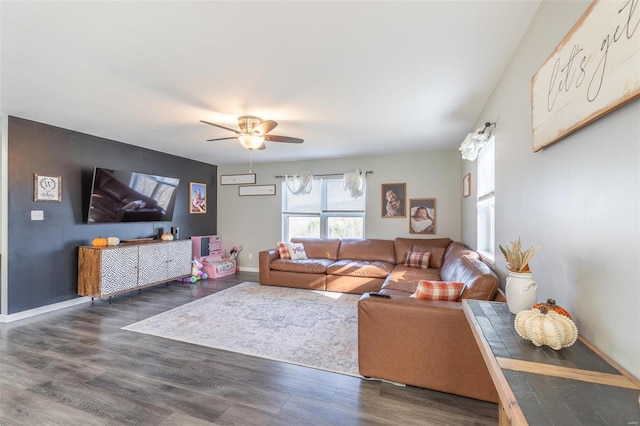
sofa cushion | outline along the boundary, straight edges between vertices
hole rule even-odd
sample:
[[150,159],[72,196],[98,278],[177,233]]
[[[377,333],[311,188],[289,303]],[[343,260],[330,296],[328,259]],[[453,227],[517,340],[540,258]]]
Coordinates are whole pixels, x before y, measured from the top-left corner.
[[460,258],[470,258],[479,259],[479,254],[473,250],[470,249],[458,242],[454,242],[446,249],[445,256],[445,261],[443,262],[442,269],[445,269],[447,275],[449,270],[454,270],[460,266],[458,263]]
[[413,251],[431,252],[430,263],[430,268],[440,268],[442,265],[444,254],[444,250],[451,244],[452,240],[448,238],[420,239],[415,238],[399,238],[394,239],[395,253],[395,264],[404,264],[408,252]]
[[427,252],[412,251],[407,254],[407,257],[404,266],[417,268],[424,269],[429,269],[429,261],[431,253]]
[[420,280],[415,293],[410,296],[421,299],[430,300],[457,301],[464,287],[464,283],[458,282],[432,281],[430,280]]
[[395,263],[395,253],[394,242],[391,240],[367,239],[343,239],[338,250],[338,259],[341,260],[345,259],[352,260],[379,261],[391,263]]
[[273,270],[286,272],[309,273],[326,273],[327,267],[334,262],[328,259],[311,259],[301,260],[281,259],[277,259],[270,263],[270,268]]
[[499,286],[498,278],[488,266],[479,259],[479,255],[474,251],[469,249],[458,243],[452,243],[447,249],[445,256],[445,261],[440,271],[441,279],[445,281],[465,282],[465,288],[460,299],[492,300]]
[[384,278],[388,276],[394,267],[393,263],[378,261],[364,261],[343,259],[335,262],[328,266],[326,270],[328,275],[353,276],[375,278]]
[[304,245],[301,243],[289,243],[287,244],[289,255],[289,257],[293,260],[301,260],[308,259],[308,258],[305,251]]
[[289,259],[290,257],[288,247],[288,243],[284,242],[279,242],[278,241],[277,246],[279,253],[281,259]]
[[309,259],[328,259],[334,261],[338,259],[338,250],[341,244],[341,240],[339,239],[306,238],[292,238],[291,243],[302,243],[305,249],[306,254]]
[[444,257],[446,248],[440,247],[434,247],[417,245],[412,248],[412,251],[420,251],[430,253],[429,263],[429,267],[437,269],[441,268],[444,261]]
[[382,290],[390,290],[394,292],[403,292],[408,296],[416,291],[419,280],[432,280],[436,281],[441,280],[440,274],[438,269],[421,269],[409,267],[402,265],[396,265],[383,284]]

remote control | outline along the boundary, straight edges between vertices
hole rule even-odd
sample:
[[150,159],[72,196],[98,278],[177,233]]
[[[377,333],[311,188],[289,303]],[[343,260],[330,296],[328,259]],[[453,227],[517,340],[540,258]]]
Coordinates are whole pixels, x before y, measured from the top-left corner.
[[371,296],[387,298],[391,298],[391,296],[387,294],[385,294],[378,292],[370,292],[369,295]]

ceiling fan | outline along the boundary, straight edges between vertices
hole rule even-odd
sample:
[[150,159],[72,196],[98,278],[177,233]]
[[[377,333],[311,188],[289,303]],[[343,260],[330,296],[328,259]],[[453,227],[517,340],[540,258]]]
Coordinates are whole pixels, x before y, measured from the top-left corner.
[[267,134],[279,124],[275,121],[271,120],[262,120],[261,118],[253,116],[240,116],[238,119],[239,130],[233,129],[225,126],[202,120],[200,122],[234,132],[237,136],[210,139],[206,141],[213,141],[233,139],[238,139],[243,146],[251,151],[254,150],[261,150],[266,149],[265,141],[273,142],[296,143],[302,143],[303,139],[285,136],[271,135]]

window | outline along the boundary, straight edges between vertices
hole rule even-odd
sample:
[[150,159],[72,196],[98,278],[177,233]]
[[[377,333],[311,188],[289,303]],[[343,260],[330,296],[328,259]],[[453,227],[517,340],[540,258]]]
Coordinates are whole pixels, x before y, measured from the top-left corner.
[[477,191],[478,195],[477,204],[477,243],[479,252],[493,262],[495,259],[495,156],[495,137],[492,137],[489,142],[480,152],[478,156],[478,166]]
[[314,179],[311,193],[303,195],[294,195],[289,192],[284,181],[282,185],[283,205],[282,209],[283,223],[283,241],[288,241],[294,237],[331,238],[364,238],[364,224],[366,200],[365,196],[355,199],[344,189],[343,178],[337,179]]

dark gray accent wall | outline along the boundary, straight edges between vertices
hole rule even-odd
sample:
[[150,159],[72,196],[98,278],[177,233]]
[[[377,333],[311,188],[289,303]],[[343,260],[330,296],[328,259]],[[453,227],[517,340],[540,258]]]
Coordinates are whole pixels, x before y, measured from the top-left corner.
[[[8,134],[8,314],[15,313],[76,298],[78,246],[89,244],[97,236],[117,236],[122,240],[157,235],[160,226],[167,232],[174,226],[180,226],[180,240],[195,235],[215,234],[217,219],[217,166],[175,156],[19,118],[9,117]],[[172,222],[153,222],[102,224],[86,224],[86,218],[94,166],[175,177],[181,180]],[[62,202],[34,202],[34,175],[62,176]],[[207,214],[189,214],[189,182],[207,183]],[[31,210],[44,210],[44,221],[31,221]]]

